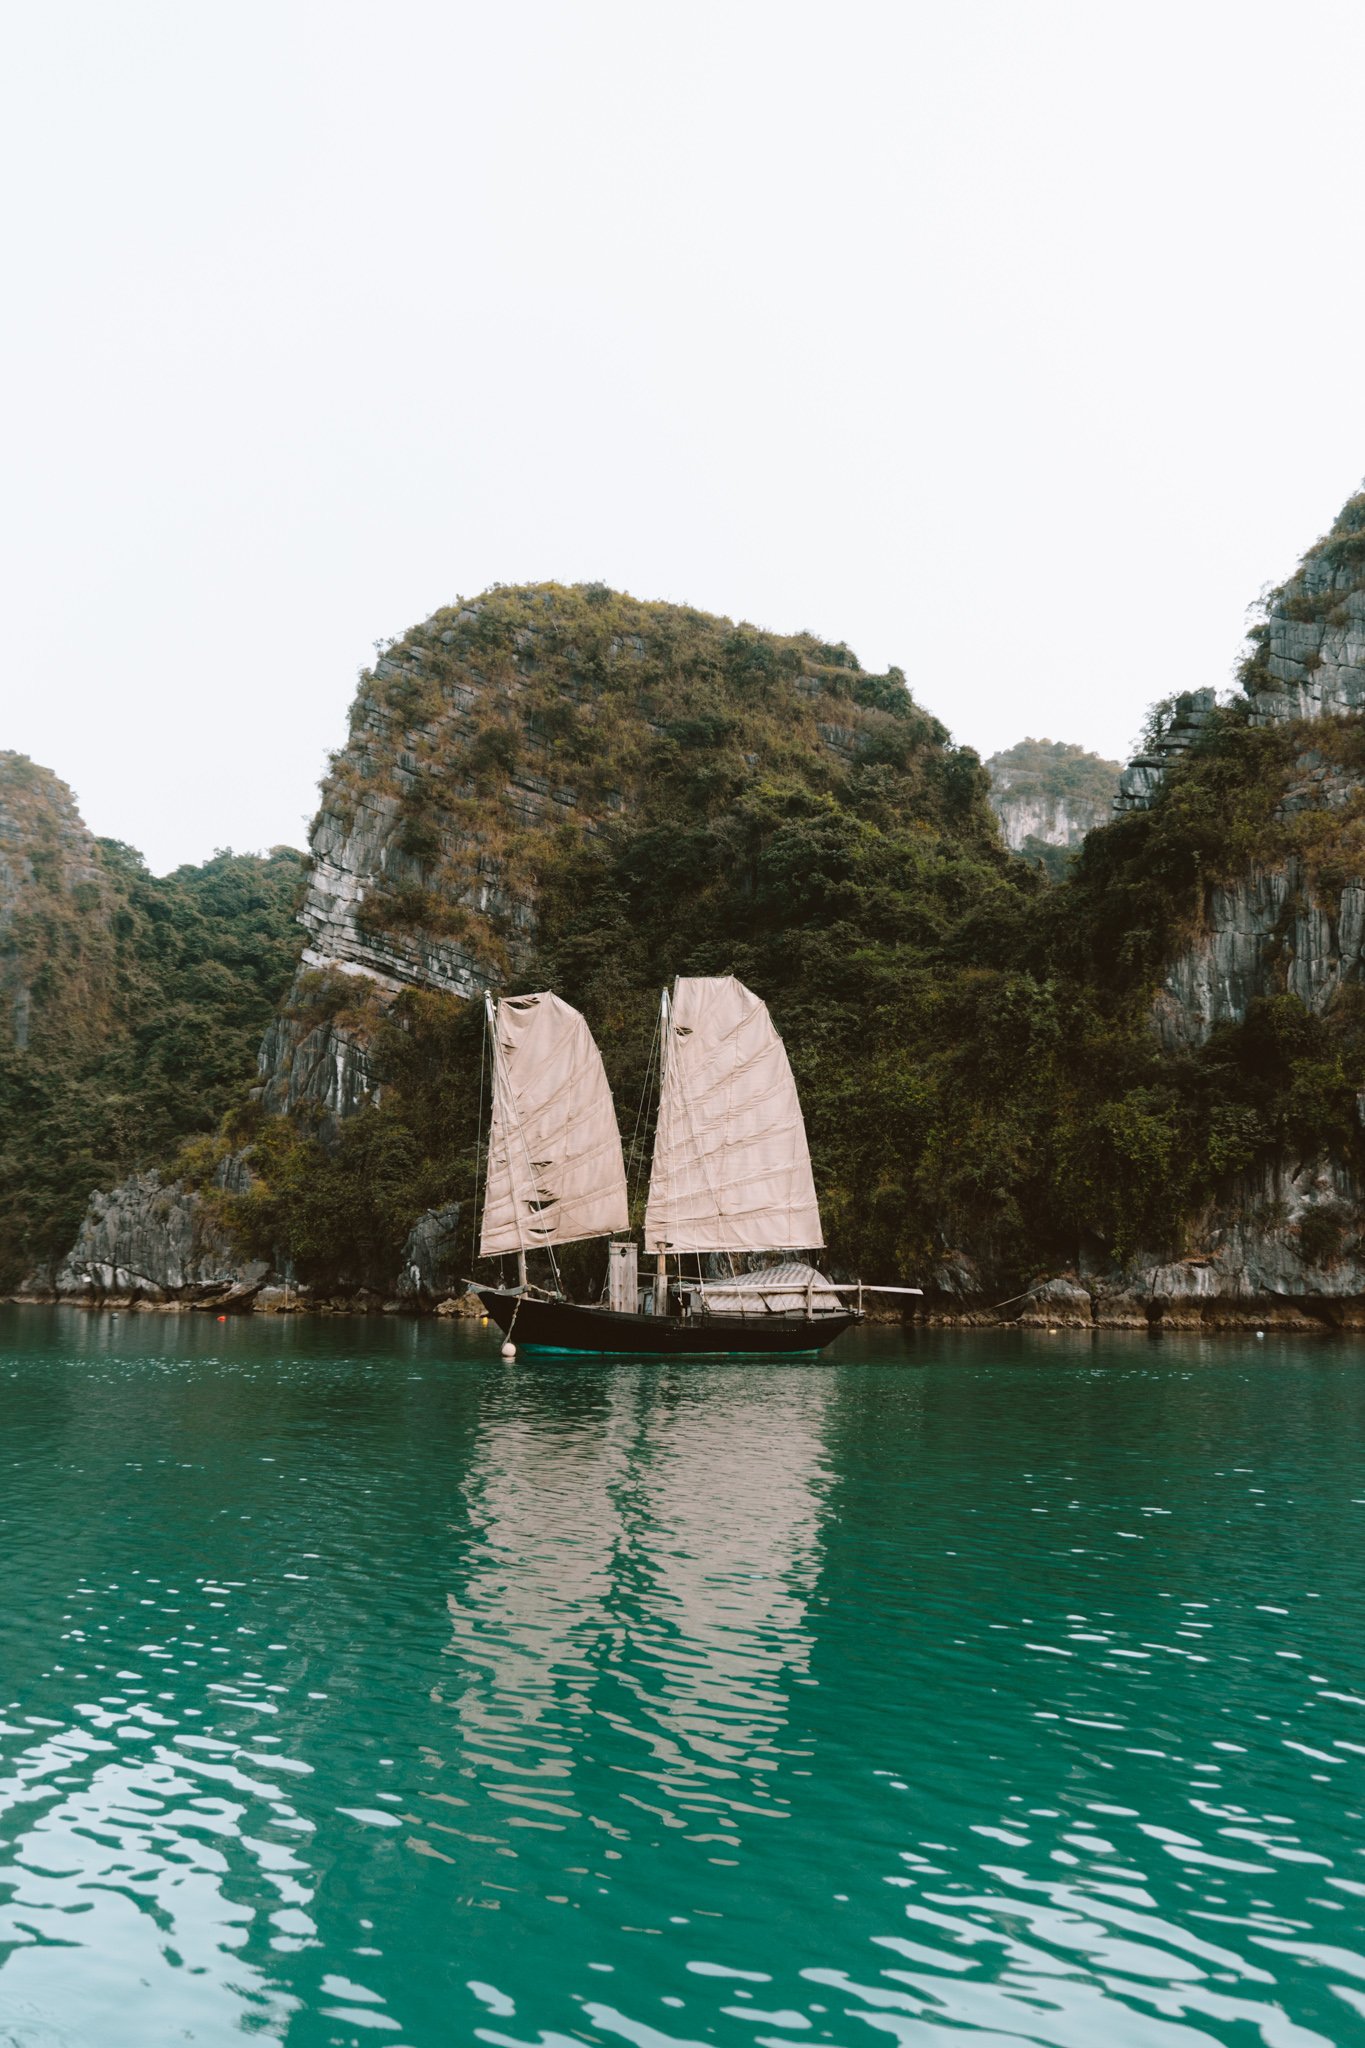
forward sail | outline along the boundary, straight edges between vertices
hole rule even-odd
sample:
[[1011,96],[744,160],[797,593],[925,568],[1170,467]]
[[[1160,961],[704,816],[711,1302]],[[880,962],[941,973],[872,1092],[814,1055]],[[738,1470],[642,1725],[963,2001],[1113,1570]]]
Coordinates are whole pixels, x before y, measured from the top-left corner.
[[493,1104],[480,1256],[558,1245],[625,1229],[629,1220],[623,1160],[615,1113],[600,1054],[582,1015],[550,992],[502,999],[490,1008],[493,1055]]
[[788,1059],[765,1004],[732,976],[714,978],[680,977],[665,1008],[660,1106],[645,1224],[645,1247],[648,1252],[761,1251],[819,1247],[823,1240],[803,1117]]

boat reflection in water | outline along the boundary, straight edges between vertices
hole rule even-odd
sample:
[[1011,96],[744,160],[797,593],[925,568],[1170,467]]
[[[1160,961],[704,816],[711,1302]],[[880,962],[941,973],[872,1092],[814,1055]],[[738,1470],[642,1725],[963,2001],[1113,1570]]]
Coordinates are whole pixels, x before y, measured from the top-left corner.
[[465,1483],[473,1545],[460,1592],[450,1594],[452,1676],[447,1696],[457,1726],[466,1812],[449,1817],[463,1844],[482,1843],[482,1878],[494,1888],[514,1882],[519,1826],[582,1833],[582,1853],[555,1859],[583,1871],[625,1861],[613,1878],[671,1890],[671,1877],[652,1869],[656,1852],[725,1863],[752,1832],[786,1816],[787,1802],[774,1785],[794,1686],[807,1681],[810,1640],[804,1620],[817,1575],[824,1470],[822,1435],[829,1383],[811,1374],[777,1412],[719,1367],[663,1376],[656,1367],[621,1368],[562,1409],[563,1427],[531,1429],[521,1417],[486,1429]]

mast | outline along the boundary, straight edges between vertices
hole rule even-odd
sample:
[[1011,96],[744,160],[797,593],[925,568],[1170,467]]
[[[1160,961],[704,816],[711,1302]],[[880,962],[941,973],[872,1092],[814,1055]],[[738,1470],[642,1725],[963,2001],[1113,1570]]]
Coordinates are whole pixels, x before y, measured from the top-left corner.
[[[669,1048],[671,1008],[669,989],[666,985],[661,993],[659,1030],[660,1036],[659,1060],[660,1068],[660,1109],[662,1113]],[[667,1312],[667,1252],[661,1245],[656,1254],[656,1267],[652,1303],[654,1316],[664,1316]]]
[[[486,1028],[492,1048],[494,1071],[494,1104],[498,1099],[498,1071],[497,1012],[491,993],[485,990],[485,1004]],[[525,1246],[519,1246],[517,1252],[518,1274],[517,1283],[519,1291],[526,1292],[528,1282]],[[491,1162],[492,1129],[490,1125],[490,1172]]]

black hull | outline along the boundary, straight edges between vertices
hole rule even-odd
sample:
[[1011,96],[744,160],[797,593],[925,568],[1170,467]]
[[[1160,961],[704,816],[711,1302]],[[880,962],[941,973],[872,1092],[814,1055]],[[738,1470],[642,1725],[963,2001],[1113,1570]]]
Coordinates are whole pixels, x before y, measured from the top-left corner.
[[803,1315],[708,1316],[688,1319],[627,1314],[600,1307],[543,1300],[489,1287],[475,1289],[490,1317],[519,1350],[631,1357],[816,1356],[858,1319],[854,1312],[824,1313],[808,1319]]

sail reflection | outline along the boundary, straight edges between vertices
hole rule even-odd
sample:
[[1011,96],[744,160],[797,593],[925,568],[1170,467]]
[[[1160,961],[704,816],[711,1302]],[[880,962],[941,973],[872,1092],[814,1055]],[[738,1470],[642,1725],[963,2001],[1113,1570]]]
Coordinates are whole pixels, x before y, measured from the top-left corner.
[[457,1718],[460,1774],[474,1783],[481,1816],[450,1814],[443,1826],[507,1859],[516,1857],[515,1826],[592,1829],[618,1843],[659,1836],[662,1828],[731,1858],[753,1826],[786,1810],[774,1787],[794,1686],[810,1680],[807,1611],[819,1564],[827,1381],[798,1369],[753,1377],[692,1366],[675,1373],[618,1371],[601,1385],[600,1404],[573,1415],[557,1405],[566,1382],[527,1377],[538,1398],[486,1430],[467,1477],[468,1508],[476,1533],[462,1587],[449,1598],[455,1672],[443,1691]]
[[625,1426],[609,1407],[597,1427],[549,1430],[518,1416],[486,1432],[464,1486],[475,1537],[466,1582],[447,1597],[458,1674],[440,1691],[454,1700],[461,1730],[461,1766],[479,1775],[490,1793],[534,1810],[538,1803],[526,1784],[564,1794],[570,1785],[576,1741],[591,1708],[597,1648],[610,1625],[615,1561],[623,1532],[613,1490],[625,1467]]

